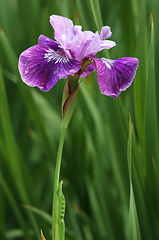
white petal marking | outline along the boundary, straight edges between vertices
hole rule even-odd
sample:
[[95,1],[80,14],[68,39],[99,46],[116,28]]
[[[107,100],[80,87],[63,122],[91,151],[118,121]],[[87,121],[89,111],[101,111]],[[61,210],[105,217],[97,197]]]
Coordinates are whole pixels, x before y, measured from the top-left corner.
[[111,69],[112,66],[111,65],[113,61],[113,60],[110,61],[109,59],[101,58],[102,62],[106,65],[108,69]]
[[44,56],[44,59],[47,59],[47,63],[48,62],[55,60],[54,64],[57,64],[62,62],[65,63],[69,62],[69,59],[61,56],[62,55],[58,55],[57,52],[56,54],[54,50],[50,49],[48,50],[46,50],[46,52]]

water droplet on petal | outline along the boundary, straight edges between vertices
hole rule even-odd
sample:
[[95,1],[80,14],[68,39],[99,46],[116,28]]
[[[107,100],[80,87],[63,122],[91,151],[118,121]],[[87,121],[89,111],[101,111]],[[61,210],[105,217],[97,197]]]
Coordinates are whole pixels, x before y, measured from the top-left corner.
[[29,68],[26,68],[24,72],[26,74],[30,73],[29,72]]
[[44,86],[39,86],[39,89],[42,90],[44,89]]
[[71,73],[74,74],[76,72],[72,69],[70,69],[69,73],[70,71],[70,75]]

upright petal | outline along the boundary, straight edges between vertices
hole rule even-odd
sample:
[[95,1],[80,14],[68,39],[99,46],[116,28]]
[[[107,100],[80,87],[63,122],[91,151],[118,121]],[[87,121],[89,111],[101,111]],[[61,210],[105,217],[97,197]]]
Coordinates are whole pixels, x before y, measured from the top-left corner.
[[90,40],[86,41],[81,50],[80,58],[82,59],[90,57],[93,57],[99,52],[100,48],[101,42],[98,32],[96,32]]
[[50,22],[54,30],[54,38],[59,42],[60,42],[59,40],[62,35],[64,35],[68,37],[69,34],[72,29],[73,25],[73,22],[69,19],[65,17],[62,17],[57,15],[53,15],[51,16],[50,17]]
[[100,34],[100,39],[103,40],[101,39],[106,39],[110,37],[111,37],[112,33],[110,27],[109,26],[106,26],[102,27]]
[[67,75],[72,75],[80,69],[81,63],[75,60],[70,59],[62,56],[58,54],[52,49],[46,46],[38,45],[36,45],[26,50],[20,55],[18,67],[23,81],[28,85],[33,87],[37,86],[39,88],[43,91],[47,91],[51,89],[55,84],[58,80],[60,78],[67,78]]
[[103,58],[99,59],[95,59],[95,60],[97,66],[98,84],[102,94],[116,98],[119,96],[120,92],[126,90],[131,84],[135,76],[137,68],[139,63],[137,58],[125,57],[126,58],[121,58],[114,60],[110,60]]
[[51,39],[43,35],[40,35],[38,39],[38,44],[41,45],[49,47],[55,51],[55,52],[61,50],[59,49],[63,49],[62,48],[58,42],[54,41]]

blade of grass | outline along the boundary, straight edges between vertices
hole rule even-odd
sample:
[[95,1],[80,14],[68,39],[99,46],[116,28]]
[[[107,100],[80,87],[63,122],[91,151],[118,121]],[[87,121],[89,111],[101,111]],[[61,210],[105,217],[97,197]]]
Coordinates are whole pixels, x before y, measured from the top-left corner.
[[[155,159],[152,159],[153,164],[154,176],[153,175],[154,183],[154,204],[157,210],[158,213],[159,211],[159,203],[158,205],[159,201],[159,191],[158,193],[159,185],[159,173],[157,168]],[[155,219],[156,233],[157,239],[159,238],[159,234],[158,223],[158,219]]]
[[26,86],[24,84],[21,80],[19,75],[18,68],[18,59],[12,47],[3,30],[1,30],[0,33],[0,43],[7,57],[9,63],[14,74],[19,78],[17,84],[20,93],[26,105],[28,112],[30,115],[32,119],[36,124],[41,132],[44,142],[47,146],[48,151],[51,156],[53,155],[53,152],[51,142],[47,135],[45,127],[40,113],[32,96],[31,97],[30,89]]
[[[93,168],[94,173],[94,177],[92,181],[91,179],[91,183],[93,182],[95,194],[97,196],[97,203],[93,198],[92,200],[91,195],[93,195],[92,191],[88,190],[89,193],[90,191],[90,200],[91,204],[94,209],[94,211],[98,211],[97,210],[95,206],[95,202],[96,203],[101,207],[99,207],[99,211],[103,213],[101,218],[102,222],[104,222],[105,230],[105,234],[103,231],[103,234],[105,237],[109,231],[109,237],[111,240],[115,239],[115,234],[113,231],[111,221],[111,217],[109,211],[109,207],[108,203],[112,200],[110,200],[111,198],[109,194],[109,190],[105,193],[105,189],[109,189],[109,183],[107,180],[107,178],[105,176],[105,172],[101,165],[102,165],[102,160],[100,164],[99,163],[97,160],[99,157],[98,155],[97,157],[97,150],[93,143],[92,138],[92,136],[91,136],[87,126],[84,124],[83,123],[85,131],[87,141],[89,144],[89,150],[91,153],[91,164]],[[90,182],[86,183],[88,189],[89,187],[89,183]],[[96,219],[98,223],[98,218],[96,215]],[[106,194],[106,199],[105,197]]]
[[83,239],[79,224],[78,223],[76,215],[76,211],[75,210],[72,206],[72,198],[70,201],[70,196],[67,195],[67,193],[65,194],[67,201],[66,216],[67,218],[67,211],[70,217],[69,218],[71,226],[71,230],[73,230],[74,234],[78,240],[82,240]]
[[158,225],[159,224],[158,219],[156,213],[156,209],[154,208],[151,209],[150,206],[154,205],[154,199],[156,198],[155,193],[156,189],[154,189],[154,178],[152,177],[154,174],[153,163],[153,159],[155,159],[157,164],[156,165],[157,169],[159,169],[159,152],[158,145],[159,147],[158,136],[158,126],[156,102],[156,98],[155,75],[155,57],[154,34],[154,29],[153,18],[151,14],[151,30],[150,41],[149,54],[148,71],[147,88],[146,90],[144,120],[144,133],[143,137],[144,141],[143,152],[145,168],[145,200],[147,205],[147,209],[149,217],[149,222],[152,233],[152,237],[157,239],[158,230],[157,229],[156,225]]
[[135,106],[134,104],[135,110],[136,126],[137,130],[138,140],[140,143],[142,147],[143,145],[143,125],[145,101],[145,97],[147,81],[146,82],[147,76],[147,72],[144,70],[147,69],[148,51],[148,33],[147,29],[146,12],[146,4],[145,0],[142,0],[142,3],[140,9],[140,21],[138,33],[137,42],[136,56],[138,57],[139,61],[139,67],[136,74],[136,78],[134,82],[134,100]]
[[130,55],[128,56],[132,56],[134,55],[135,45],[135,36],[134,21],[134,17],[132,9],[131,1],[123,0],[119,0],[121,1],[116,1],[117,4],[120,3],[120,7],[119,5],[120,11],[120,18],[122,29],[122,33],[124,44],[126,54]]
[[132,166],[131,161],[132,155],[131,150],[132,152],[132,138],[131,121],[131,117],[129,117],[129,132],[128,147],[127,154],[129,174],[130,182],[130,194],[129,211],[129,240],[141,240],[140,231],[139,226],[137,213],[135,201],[133,188],[132,181],[132,172],[131,168]]
[[[56,151],[56,143],[58,142],[60,134],[61,128],[61,118],[59,114],[57,113],[53,107],[45,97],[37,91],[33,89],[32,88],[31,94],[38,108],[40,113],[43,118],[44,123],[46,127],[45,126],[45,130],[49,139],[52,143],[52,148],[55,153]],[[45,143],[46,150],[47,152],[47,146]]]
[[92,120],[93,118],[96,128],[97,133],[98,131],[98,135],[100,138],[102,143],[104,140],[104,136],[103,127],[102,129],[103,124],[102,119],[93,99],[89,93],[87,89],[86,84],[83,82],[82,82],[79,89],[81,92],[86,104],[87,105],[91,115],[92,115]]
[[[84,30],[88,29],[88,24],[87,17],[90,15],[85,16],[87,15],[84,14],[83,7],[84,2],[83,2],[80,0],[75,0],[76,2],[77,8],[80,18],[80,19],[83,29],[86,29]],[[86,1],[85,0],[85,5],[86,5]]]
[[[100,32],[103,26],[102,15],[101,16],[100,5],[99,0],[89,0],[91,7],[93,15],[96,25],[99,35],[100,33]],[[109,54],[108,51],[105,50],[104,53],[107,58],[109,58]]]
[[[38,215],[42,218],[51,226],[52,222],[52,216],[40,209],[27,205],[23,205],[23,207],[27,209],[32,211]],[[65,231],[66,229],[66,238],[73,240],[76,240],[77,239],[74,234],[73,235],[71,231],[70,233],[70,230],[66,228]]]
[[151,19],[151,31],[150,42],[149,55],[148,74],[147,85],[145,102],[144,117],[144,137],[143,135],[144,143],[144,153],[145,169],[146,177],[148,181],[147,183],[150,190],[152,187],[152,177],[151,179],[153,169],[152,160],[152,158],[156,159],[157,165],[158,170],[159,168],[159,150],[158,145],[159,147],[158,136],[158,128],[157,119],[156,102],[156,98],[155,77],[155,58],[154,51],[155,53],[154,44],[154,32],[153,19]]
[[[23,230],[21,229],[11,229],[13,230],[9,230],[4,233],[4,237],[5,236],[7,240],[13,240],[21,238],[21,239],[25,237],[24,234],[25,234]],[[34,236],[34,232],[32,230],[28,230],[29,237],[33,237]]]
[[13,210],[14,210],[16,217],[19,223],[19,224],[23,230],[24,232],[24,238],[27,239],[28,237],[27,228],[23,217],[19,207],[18,206],[15,199],[14,198],[11,191],[10,190],[8,185],[3,176],[1,172],[0,173],[0,184],[7,198],[10,203],[10,206],[11,204]]
[[87,175],[85,180],[86,180],[87,190],[90,200],[92,211],[92,213],[94,217],[96,224],[97,227],[99,231],[100,235],[99,237],[103,238],[107,237],[107,234],[105,234],[106,230],[105,225],[101,217],[101,213],[102,214],[100,210],[100,207],[98,203],[97,196],[95,192],[95,188],[94,190],[93,185],[91,182],[91,179]]
[[97,28],[97,29],[100,34],[101,29],[103,25],[101,13],[100,8],[99,1],[97,0],[90,0],[90,3],[94,18]]
[[[13,175],[13,178],[15,181],[23,202],[29,202],[29,200],[26,192],[25,189],[24,178],[23,180],[22,172],[20,168],[19,159],[17,152],[17,148],[16,143],[14,136],[12,127],[10,114],[9,109],[6,92],[4,83],[3,78],[2,69],[0,65],[0,95],[1,109],[1,113],[2,123],[4,134],[4,140],[6,145],[6,149],[8,157],[9,164]],[[33,215],[29,213],[29,217],[34,227],[36,233],[39,239],[40,239],[40,233],[35,219]]]
[[[140,222],[141,228],[142,229],[144,229],[144,232],[142,234],[144,239],[147,237],[149,240],[151,237],[151,231],[149,227],[149,221],[147,216],[147,212],[145,204],[144,193],[144,188],[145,184],[144,177],[144,170],[142,162],[142,154],[140,144],[139,146],[138,141],[136,138],[136,134],[133,126],[131,123],[132,139],[132,156],[133,160],[132,164],[133,180],[135,192],[137,207],[138,205],[138,214]],[[126,128],[128,127],[126,113],[123,105],[121,99],[119,101],[122,114],[123,120],[125,123],[126,131],[130,132],[128,131],[130,130]]]

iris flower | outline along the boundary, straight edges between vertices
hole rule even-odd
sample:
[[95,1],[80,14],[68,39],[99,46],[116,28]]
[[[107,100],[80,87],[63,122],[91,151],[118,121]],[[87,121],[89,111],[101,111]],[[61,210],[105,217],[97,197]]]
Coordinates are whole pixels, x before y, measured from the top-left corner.
[[[110,38],[112,33],[109,26],[102,27],[100,34],[98,32],[94,33],[90,31],[82,31],[82,27],[77,25],[73,25],[73,23],[70,19],[52,14],[50,17],[50,22],[54,30],[54,35],[55,41],[41,34],[38,39],[38,44],[29,48],[20,54],[18,65],[22,80],[28,85],[32,87],[36,86],[43,91],[48,91],[54,86],[59,79],[68,78],[69,74],[73,76],[77,72],[81,73],[80,77],[84,77],[95,71],[97,67],[97,73],[98,83],[101,93],[116,98],[119,96],[120,92],[126,90],[131,84],[135,76],[137,68],[139,63],[137,58],[129,57],[120,58],[115,60],[112,60],[104,58],[95,58],[95,55],[100,51],[104,49],[109,49],[115,46],[115,42],[107,39]],[[87,60],[91,63],[82,71],[83,64]]]

